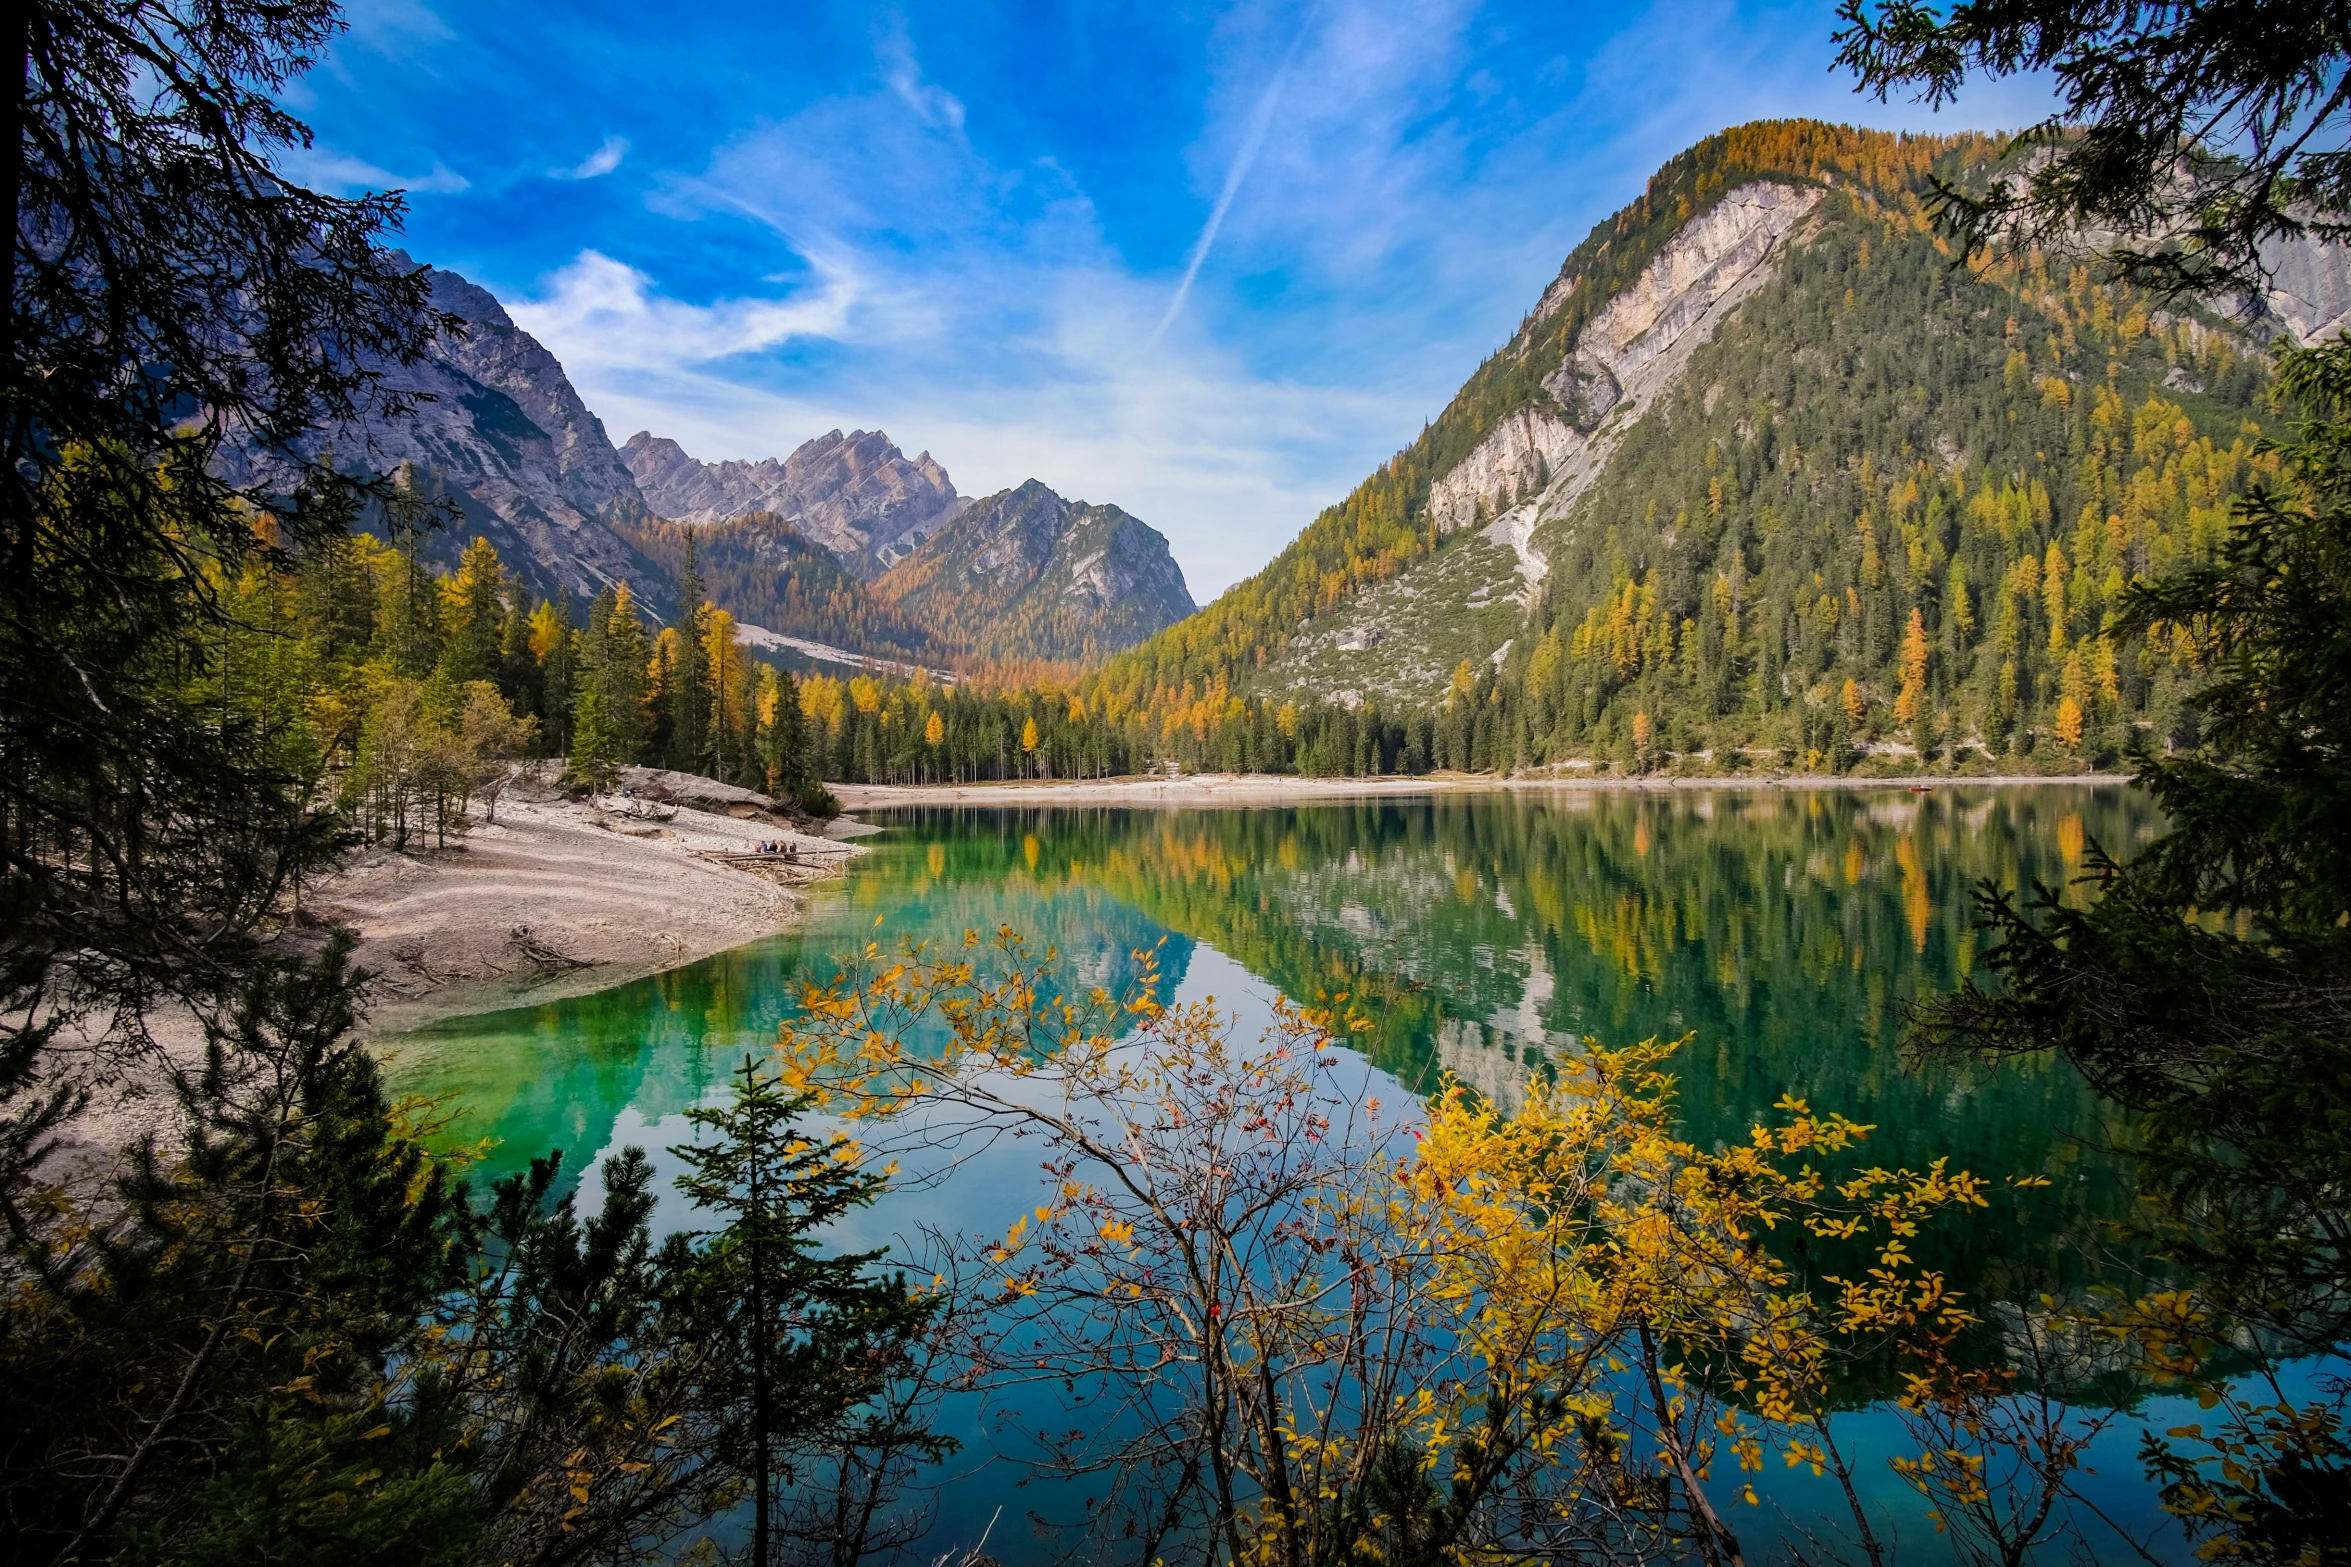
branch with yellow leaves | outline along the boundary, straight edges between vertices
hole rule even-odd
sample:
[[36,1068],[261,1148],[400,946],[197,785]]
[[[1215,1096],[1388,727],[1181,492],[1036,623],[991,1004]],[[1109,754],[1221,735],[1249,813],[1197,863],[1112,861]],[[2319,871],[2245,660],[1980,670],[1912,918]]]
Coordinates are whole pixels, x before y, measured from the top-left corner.
[[[1339,995],[1305,1008],[1281,1001],[1254,1042],[1212,1004],[1162,1005],[1152,953],[1139,953],[1132,987],[1075,992],[1006,930],[955,951],[867,952],[861,977],[810,989],[779,1039],[785,1079],[848,1123],[951,1166],[1002,1134],[1039,1138],[1044,1191],[1006,1230],[971,1245],[999,1325],[987,1374],[997,1389],[1050,1387],[1059,1409],[1027,1430],[1045,1469],[1108,1483],[1087,1525],[1095,1558],[1230,1560],[1293,1567],[1376,1559],[1745,1560],[1720,1501],[1759,1502],[1752,1485],[1715,1478],[1718,1457],[1752,1475],[1770,1454],[1838,1476],[1862,1554],[1881,1563],[1886,1553],[1830,1428],[1842,1378],[1865,1357],[1898,1354],[1940,1367],[1976,1317],[1909,1249],[1929,1223],[1989,1205],[1991,1187],[1963,1171],[1844,1170],[1870,1129],[1789,1098],[1744,1143],[1709,1151],[1679,1136],[1669,1042],[1610,1050],[1589,1039],[1507,1110],[1453,1085],[1429,1101],[1382,1106],[1371,1070],[1342,1046],[1364,1023]],[[1850,1278],[1802,1279],[1773,1243],[1797,1235],[1862,1262]]]

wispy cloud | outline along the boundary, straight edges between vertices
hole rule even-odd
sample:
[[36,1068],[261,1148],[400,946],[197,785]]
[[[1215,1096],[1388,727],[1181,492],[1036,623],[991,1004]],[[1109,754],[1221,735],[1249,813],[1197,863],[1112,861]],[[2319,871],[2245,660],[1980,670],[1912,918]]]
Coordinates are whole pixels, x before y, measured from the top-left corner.
[[1217,199],[1192,248],[1179,283],[1145,348],[1155,348],[1185,303],[1245,177],[1256,160],[1280,97],[1289,64],[1286,59],[1267,85],[1229,169]]
[[422,0],[355,0],[342,9],[352,37],[365,47],[394,58],[404,58],[421,49],[449,41],[455,36],[449,25]]
[[312,188],[337,194],[398,189],[413,193],[453,194],[470,189],[470,182],[435,159],[428,174],[401,175],[324,146],[286,149],[277,159],[278,170],[287,177]]
[[630,149],[630,141],[618,136],[608,136],[598,148],[576,165],[549,171],[550,177],[574,181],[594,179],[610,173],[618,168]]
[[927,124],[959,130],[963,127],[967,111],[962,101],[947,91],[925,80],[902,18],[894,18],[877,39],[876,53],[883,70],[883,78],[894,94]]

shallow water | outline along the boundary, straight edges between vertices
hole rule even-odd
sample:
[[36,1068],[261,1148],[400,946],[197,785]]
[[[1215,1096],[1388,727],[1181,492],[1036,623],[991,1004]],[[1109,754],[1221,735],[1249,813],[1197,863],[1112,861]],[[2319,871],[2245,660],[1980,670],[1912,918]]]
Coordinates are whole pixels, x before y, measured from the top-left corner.
[[[1734,1138],[1786,1093],[1871,1124],[1870,1161],[1917,1166],[1940,1155],[1981,1174],[2043,1173],[2057,1184],[2033,1205],[2001,1204],[1919,1250],[1979,1302],[2069,1292],[2093,1282],[2102,1225],[2128,1209],[2127,1172],[2105,1151],[2111,1113],[2060,1063],[1956,1071],[1906,1068],[1899,1046],[1903,1003],[1962,981],[1975,963],[1969,896],[1980,880],[2009,888],[2070,883],[2093,845],[2124,855],[2157,825],[2144,800],[2126,790],[2049,787],[1870,792],[1500,793],[1218,810],[974,809],[881,813],[887,831],[843,883],[818,893],[799,929],[672,972],[591,996],[445,1023],[386,1044],[396,1087],[446,1097],[452,1140],[496,1139],[486,1161],[493,1174],[557,1145],[579,1169],[630,1143],[657,1151],[686,1138],[683,1110],[721,1092],[727,1071],[772,1036],[796,981],[829,976],[847,951],[1008,925],[1058,949],[1081,978],[1117,980],[1135,949],[1161,943],[1162,986],[1175,997],[1217,996],[1250,1028],[1278,992],[1300,1000],[1346,991],[1376,1023],[1356,1040],[1372,1067],[1417,1090],[1452,1077],[1508,1101],[1546,1058],[1584,1034],[1610,1042],[1690,1035],[1677,1061],[1685,1121],[1700,1141]],[[885,1243],[921,1222],[996,1234],[1028,1200],[1034,1151],[1006,1151],[864,1215],[844,1243]],[[1001,1463],[948,1488],[933,1545],[970,1541],[1003,1504],[989,1551],[1005,1561],[1048,1558],[1023,1514],[1060,1511],[1052,1486],[1019,1489]],[[2129,1479],[2131,1438],[2102,1445],[2101,1505],[2151,1521],[2153,1500]],[[1931,1533],[1907,1529],[1905,1560],[1934,1557]],[[970,1429],[965,1469],[985,1456],[983,1433]],[[1795,1506],[1805,1486],[1784,1480],[1774,1491]],[[1855,1439],[1872,1442],[1872,1416],[1856,1415]],[[673,1199],[657,1222],[690,1222]]]

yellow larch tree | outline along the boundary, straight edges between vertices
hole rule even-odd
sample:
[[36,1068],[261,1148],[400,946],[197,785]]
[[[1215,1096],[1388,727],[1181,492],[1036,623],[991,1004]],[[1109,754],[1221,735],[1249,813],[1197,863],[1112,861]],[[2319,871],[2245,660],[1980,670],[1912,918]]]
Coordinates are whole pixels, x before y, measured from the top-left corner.
[[1924,702],[1929,650],[1922,611],[1915,605],[1910,612],[1900,654],[1900,684],[1895,705],[1896,722],[1914,730]]

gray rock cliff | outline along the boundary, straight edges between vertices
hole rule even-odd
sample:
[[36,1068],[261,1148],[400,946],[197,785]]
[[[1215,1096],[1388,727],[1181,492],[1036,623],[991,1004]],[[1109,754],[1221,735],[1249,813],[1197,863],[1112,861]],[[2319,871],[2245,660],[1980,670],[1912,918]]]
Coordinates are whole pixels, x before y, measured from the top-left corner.
[[[388,386],[423,395],[411,415],[361,418],[304,443],[308,457],[330,452],[339,469],[384,474],[413,469],[420,491],[447,502],[457,515],[428,545],[428,554],[451,559],[476,534],[490,538],[506,562],[536,591],[548,595],[563,587],[585,597],[624,579],[657,604],[667,597],[661,574],[615,529],[648,515],[634,480],[553,354],[515,324],[491,293],[452,272],[428,268],[432,304],[462,319],[462,330],[443,332],[416,364],[385,369]],[[266,466],[242,454],[232,461],[250,477],[267,480]]]

